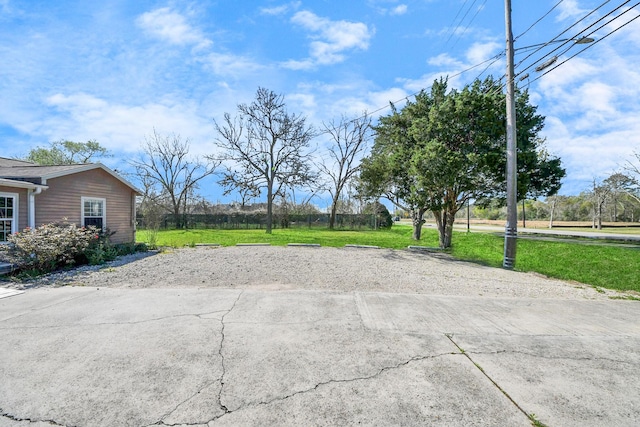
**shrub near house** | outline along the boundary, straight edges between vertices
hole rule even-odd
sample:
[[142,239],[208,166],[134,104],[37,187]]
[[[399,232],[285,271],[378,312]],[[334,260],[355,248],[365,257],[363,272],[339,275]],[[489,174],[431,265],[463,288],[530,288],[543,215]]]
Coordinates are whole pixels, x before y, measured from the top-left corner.
[[146,249],[145,245],[124,244],[112,245],[109,239],[110,233],[101,231],[94,227],[79,227],[72,223],[49,223],[32,230],[28,228],[21,232],[17,232],[8,236],[6,244],[0,245],[0,254],[4,254],[8,261],[16,265],[19,271],[40,274],[79,264],[100,264],[114,259],[119,255],[127,254]]

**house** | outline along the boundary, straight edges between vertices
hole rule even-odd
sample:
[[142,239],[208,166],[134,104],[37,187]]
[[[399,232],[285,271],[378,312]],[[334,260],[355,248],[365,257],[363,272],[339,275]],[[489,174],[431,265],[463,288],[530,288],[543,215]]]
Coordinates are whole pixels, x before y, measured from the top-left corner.
[[7,236],[13,233],[45,224],[64,220],[82,226],[94,226],[116,232],[111,238],[112,243],[135,242],[136,195],[140,193],[133,185],[109,168],[99,163],[51,166],[41,166],[34,163],[0,157],[0,242],[7,240]]

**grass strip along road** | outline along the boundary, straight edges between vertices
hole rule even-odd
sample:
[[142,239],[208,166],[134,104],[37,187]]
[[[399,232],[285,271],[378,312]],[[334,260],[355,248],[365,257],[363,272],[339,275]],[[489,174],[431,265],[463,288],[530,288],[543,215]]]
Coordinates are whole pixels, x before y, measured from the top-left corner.
[[[608,289],[640,292],[640,247],[592,245],[585,245],[570,241],[546,241],[518,239],[516,271],[535,272],[549,277],[578,282]],[[210,243],[231,246],[241,243],[268,243],[274,245],[285,245],[289,243],[309,243],[332,247],[342,247],[347,244],[370,245],[394,249],[405,249],[410,245],[420,245],[434,248],[438,246],[438,236],[436,230],[424,229],[421,241],[417,242],[411,239],[411,226],[395,225],[389,230],[330,230],[322,228],[305,228],[275,229],[270,236],[260,229],[238,230],[165,230],[154,232],[139,230],[137,234],[138,241],[150,243],[154,240],[158,246],[182,247]],[[454,232],[453,245],[449,253],[456,258],[495,267],[502,267],[504,237],[493,234],[481,233]]]

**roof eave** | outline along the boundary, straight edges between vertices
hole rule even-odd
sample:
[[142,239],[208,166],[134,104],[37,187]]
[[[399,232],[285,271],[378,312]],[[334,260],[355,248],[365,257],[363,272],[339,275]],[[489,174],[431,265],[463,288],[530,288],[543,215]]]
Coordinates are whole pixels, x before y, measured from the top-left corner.
[[35,190],[39,188],[46,190],[49,186],[38,184],[36,184],[26,181],[13,180],[13,179],[0,178],[0,186],[3,186],[15,188],[24,188],[28,189]]

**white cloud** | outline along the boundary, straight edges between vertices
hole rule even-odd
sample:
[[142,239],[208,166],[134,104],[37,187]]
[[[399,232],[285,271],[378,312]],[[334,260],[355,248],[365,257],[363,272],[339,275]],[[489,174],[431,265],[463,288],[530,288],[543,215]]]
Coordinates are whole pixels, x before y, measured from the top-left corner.
[[262,65],[255,62],[248,58],[238,55],[223,53],[216,53],[215,52],[207,55],[201,59],[198,60],[202,62],[217,75],[239,77],[254,73],[264,68]]
[[[541,77],[540,82],[540,88],[544,91],[556,91],[597,75],[601,72],[601,67],[596,63],[586,60],[582,58],[576,57],[556,69]],[[560,58],[558,63],[564,60],[564,58]]]
[[271,16],[283,15],[287,13],[291,10],[295,10],[299,8],[302,2],[299,1],[294,1],[289,3],[278,6],[270,7],[266,7],[260,8],[260,13],[264,15],[273,15]]
[[[429,58],[426,62],[431,66],[440,68],[440,70],[425,74],[415,79],[397,79],[397,82],[401,83],[404,89],[413,93],[424,89],[429,90],[435,80],[442,78],[448,78],[448,86],[451,88],[457,88],[463,85],[466,77],[472,78],[477,76],[472,73],[460,75],[460,72],[475,64],[471,64],[459,60],[446,53],[437,56]],[[479,49],[474,52],[467,52],[467,56],[471,55],[475,56],[485,49]]]
[[280,63],[282,67],[292,70],[309,70],[313,69],[316,65],[314,61],[310,59],[300,61],[296,60],[291,60]]
[[393,15],[402,15],[406,13],[408,9],[407,5],[403,4],[401,4],[390,10],[390,14]]
[[550,150],[561,157],[563,164],[570,172],[562,191],[570,195],[587,189],[592,179],[603,179],[620,168],[631,156],[634,149],[640,148],[640,123],[637,119],[640,114],[640,107],[637,101],[640,97],[640,72],[632,64],[637,63],[636,49],[616,50],[621,44],[637,45],[633,31],[620,31],[616,39],[606,40],[584,54],[587,58],[576,57],[541,78],[534,97],[540,106],[538,111],[547,117],[543,134],[547,139]]
[[336,99],[328,105],[327,117],[327,121],[344,114],[348,116],[358,116],[366,112],[372,115],[375,121],[380,116],[389,114],[391,110],[389,107],[390,103],[395,103],[396,107],[400,108],[404,105],[409,94],[403,88],[391,88],[379,91],[361,91],[361,96],[342,96]]
[[303,116],[311,117],[313,116],[318,107],[316,99],[315,94],[309,93],[296,93],[289,95],[287,95],[285,100],[287,103],[288,108],[292,111],[302,111]]
[[640,14],[636,9],[623,9],[624,14],[620,18],[613,21],[608,25],[606,27],[607,33],[620,30],[619,34],[624,33],[624,37],[635,43],[640,43],[640,19],[631,20],[638,17]]
[[465,64],[447,54],[448,53],[444,53],[428,59],[427,62],[430,65],[436,66],[461,67]]
[[309,11],[299,11],[292,17],[291,22],[311,32],[310,38],[314,41],[310,42],[310,59],[302,61],[290,61],[283,64],[283,66],[296,69],[307,69],[311,64],[318,65],[327,65],[341,62],[346,59],[345,52],[357,49],[362,50],[368,49],[369,42],[375,31],[363,23],[344,21],[333,21],[327,18],[320,17]]
[[467,61],[471,64],[479,64],[493,57],[500,51],[504,48],[501,44],[494,41],[489,41],[481,43],[480,42],[472,44],[470,48],[466,52],[466,57]]
[[186,18],[181,14],[172,10],[168,7],[165,7],[141,14],[136,20],[136,24],[148,34],[175,45],[193,45],[199,48],[210,46],[212,42],[204,36],[200,30],[189,25]]
[[580,8],[577,0],[565,0],[559,4],[558,8],[559,14],[557,18],[558,21],[573,18],[584,15],[590,11]]
[[378,14],[385,15],[398,16],[406,14],[408,10],[408,6],[406,4],[390,5],[387,4],[391,3],[397,3],[399,0],[368,0],[369,6],[376,10]]
[[636,125],[628,128],[599,135],[580,134],[574,129],[567,129],[567,123],[563,123],[557,118],[547,117],[547,128],[543,134],[548,135],[547,144],[550,151],[561,158],[564,167],[571,171],[562,193],[573,194],[587,189],[591,180],[595,178],[601,180],[620,169],[626,159],[630,159],[633,152],[633,144],[625,143],[625,141],[638,141],[637,135],[640,130],[640,126]]
[[85,93],[76,93],[71,95],[57,94],[46,99],[47,106],[58,111],[56,115],[52,115],[38,124],[39,129],[33,129],[36,133],[45,134],[50,141],[64,138],[81,141],[95,139],[110,150],[129,152],[137,151],[146,134],[151,133],[154,128],[160,133],[177,133],[196,142],[192,147],[193,154],[202,154],[211,148],[204,143],[209,140],[212,130],[210,119],[199,116],[197,106],[191,102],[168,99],[134,105],[128,105],[112,103]]

